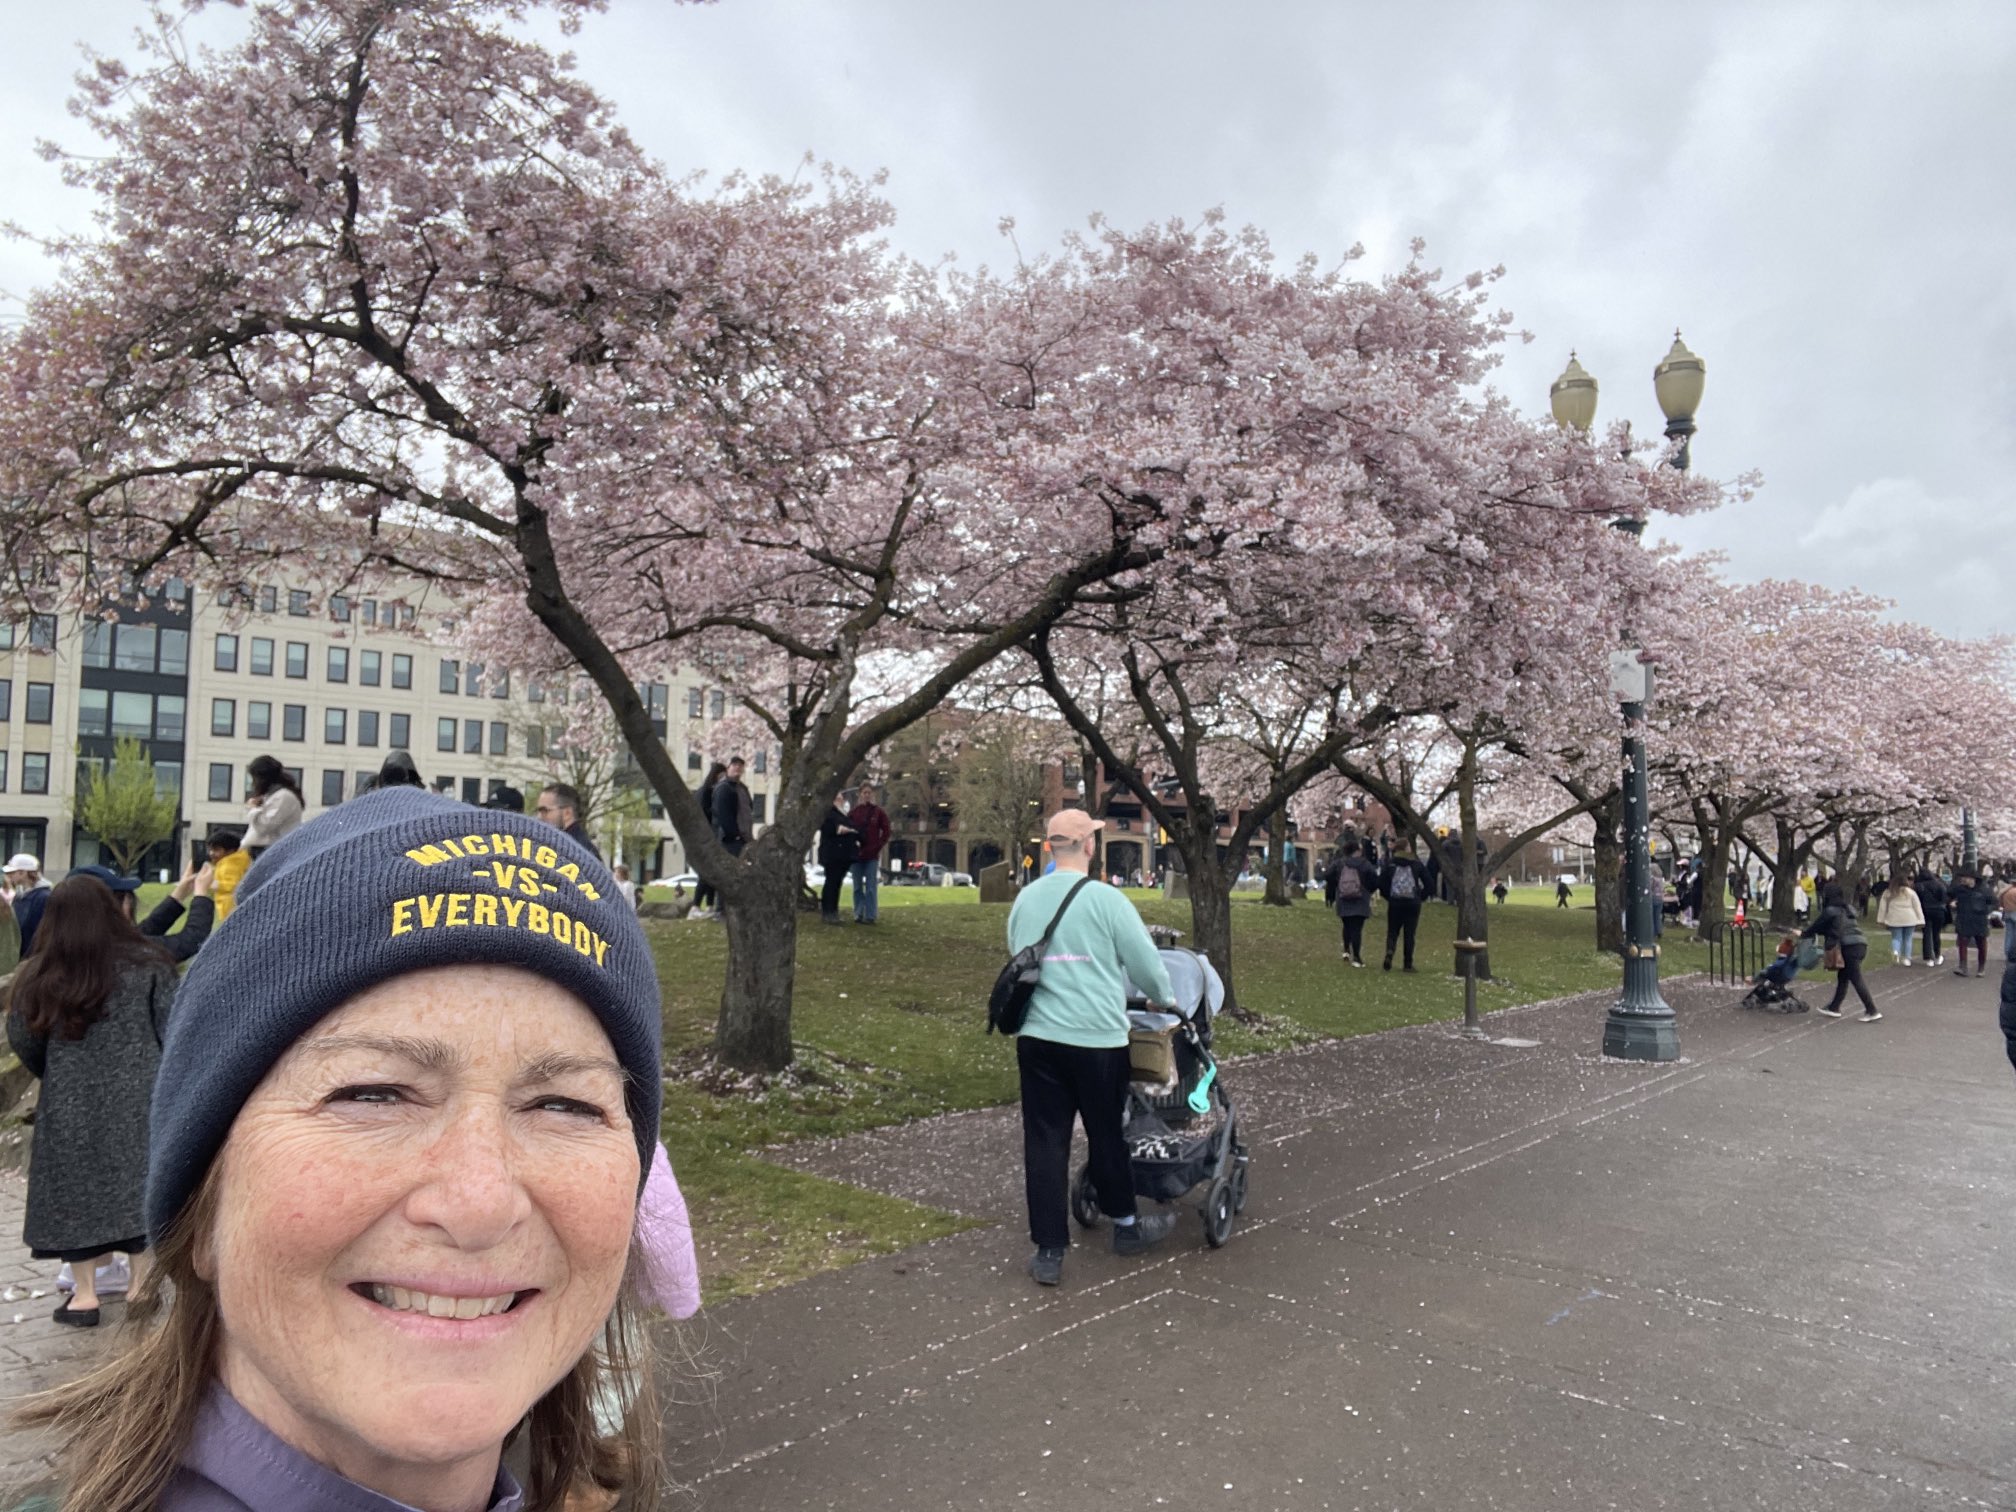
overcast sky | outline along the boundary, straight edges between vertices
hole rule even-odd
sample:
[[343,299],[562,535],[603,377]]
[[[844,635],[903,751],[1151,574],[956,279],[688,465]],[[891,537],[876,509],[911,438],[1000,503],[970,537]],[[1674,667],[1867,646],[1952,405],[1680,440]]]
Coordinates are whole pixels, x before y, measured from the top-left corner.
[[[1894,597],[1905,615],[1958,635],[2016,632],[2016,136],[2010,126],[2016,3],[1573,3],[1383,4],[1082,0],[960,5],[938,0],[729,0],[710,8],[618,0],[568,45],[638,138],[672,169],[792,171],[807,152],[857,170],[888,169],[898,245],[915,256],[1001,262],[998,220],[1013,215],[1024,247],[1044,247],[1097,211],[1123,226],[1215,208],[1264,228],[1283,257],[1366,244],[1374,271],[1398,265],[1415,235],[1450,274],[1505,264],[1502,299],[1536,340],[1510,348],[1494,383],[1536,415],[1572,347],[1603,385],[1599,422],[1627,416],[1643,431],[1661,424],[1649,380],[1677,325],[1708,366],[1694,465],[1719,477],[1760,470],[1760,496],[1675,531],[1685,546],[1726,552],[1735,577],[1794,576]],[[0,214],[39,229],[82,226],[87,209],[32,150],[39,136],[88,146],[63,108],[79,38],[121,52],[141,0],[6,1],[8,48],[0,73]],[[13,297],[48,274],[32,247],[0,243],[0,290]]]

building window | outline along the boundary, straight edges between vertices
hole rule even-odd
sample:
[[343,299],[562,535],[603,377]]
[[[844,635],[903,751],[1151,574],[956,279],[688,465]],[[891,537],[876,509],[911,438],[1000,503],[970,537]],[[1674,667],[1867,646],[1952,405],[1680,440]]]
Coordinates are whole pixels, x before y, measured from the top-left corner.
[[188,670],[188,654],[189,632],[173,628],[160,631],[158,670],[164,675],[185,676]]
[[698,687],[689,688],[687,701],[688,711],[688,717],[692,719],[700,719],[704,713],[704,691]]
[[11,679],[0,679],[0,723],[5,723],[11,721],[11,708],[13,683]]
[[153,765],[157,795],[180,797],[182,782],[182,762],[156,760]]
[[347,597],[341,594],[331,596],[329,606],[332,619],[340,623],[348,623],[351,618],[351,606]]
[[397,607],[399,614],[399,620],[401,628],[412,628],[416,621],[416,610],[411,604],[401,603]]
[[461,782],[461,797],[464,804],[475,805],[482,802],[481,779],[476,777],[464,777]]
[[325,770],[322,774],[321,801],[324,806],[334,806],[343,802],[345,775],[342,770]]
[[269,637],[253,637],[251,643],[249,669],[252,675],[271,676],[274,669],[274,654],[275,642]]
[[0,748],[0,795],[8,792],[8,762],[9,752],[3,748]]
[[438,679],[438,691],[445,694],[453,694],[459,691],[461,680],[460,661],[445,658],[440,661]]
[[352,793],[359,796],[374,790],[377,784],[377,772],[372,770],[360,770],[353,773]]
[[247,701],[246,732],[249,739],[264,741],[271,738],[271,703],[266,701]]
[[382,653],[374,650],[367,650],[359,652],[359,685],[371,687],[380,686],[381,680]]
[[484,666],[479,663],[469,663],[465,673],[463,690],[466,696],[482,696],[484,682]]
[[285,674],[288,678],[305,680],[308,675],[308,647],[306,643],[288,642],[286,645]]
[[25,717],[26,722],[32,724],[51,724],[53,720],[53,683],[28,682],[27,687]]
[[527,697],[528,701],[535,704],[544,702],[546,697],[544,684],[542,679],[536,675],[528,678],[527,689]]
[[347,647],[331,646],[326,649],[326,679],[331,683],[344,683],[348,682],[349,666],[349,651]]
[[361,747],[376,747],[379,743],[380,717],[377,711],[359,710],[357,722],[357,744]]
[[717,720],[723,718],[725,713],[725,693],[718,689],[712,691],[709,696],[709,717]]
[[544,733],[542,727],[536,725],[526,727],[524,734],[525,754],[529,759],[541,759],[544,755]]
[[508,725],[504,722],[490,722],[488,730],[488,754],[501,757],[508,755]]
[[763,775],[767,773],[768,765],[768,749],[762,749],[757,751],[753,759],[753,770],[758,775]]
[[82,663],[86,668],[103,669],[110,667],[111,663],[113,626],[101,620],[84,624],[82,632]]
[[220,634],[215,637],[215,646],[213,662],[214,670],[221,672],[234,672],[238,670],[239,638],[236,634]]
[[324,742],[331,744],[345,744],[347,736],[347,710],[340,708],[327,708],[325,713]]
[[307,711],[305,705],[285,704],[283,708],[282,739],[291,742],[305,742],[306,718]]
[[155,670],[157,646],[157,632],[154,626],[119,624],[114,631],[114,668],[123,671],[151,673]]
[[377,604],[375,599],[365,598],[361,603],[361,618],[364,624],[374,627],[377,623]]
[[392,655],[391,678],[391,686],[395,689],[412,689],[413,658],[410,654],[396,653]]
[[261,613],[270,614],[277,612],[278,603],[276,587],[270,585],[259,588],[258,596],[258,606]]
[[767,793],[755,793],[751,795],[752,813],[752,823],[766,823]]
[[467,754],[481,754],[483,749],[484,724],[482,720],[473,719],[464,721],[463,736],[463,751]]
[[[29,620],[29,630],[28,645],[31,650],[51,651],[56,647],[57,627],[56,617],[51,614],[31,614]],[[42,791],[46,791],[46,778]],[[24,762],[24,784],[26,774]]]
[[305,791],[305,769],[297,767],[285,767],[283,769],[293,781],[296,787]]
[[306,617],[310,612],[310,593],[306,590],[290,590],[288,596],[288,612],[291,617]]
[[686,767],[689,772],[700,772],[703,768],[702,756],[697,748],[689,746],[686,758]]
[[46,794],[48,790],[48,769],[49,757],[47,753],[32,752],[22,755],[22,793],[27,794]]
[[394,749],[410,750],[411,743],[410,726],[410,714],[396,713],[390,716],[389,729],[389,742]]
[[457,721],[451,717],[437,718],[437,751],[452,752],[456,749],[457,735]]
[[78,733],[80,737],[106,737],[109,733],[109,695],[106,689],[85,687],[79,691]]
[[208,767],[208,800],[215,802],[229,802],[232,795],[233,766],[228,763],[210,763]]
[[498,671],[492,680],[490,695],[493,699],[504,699],[509,697],[510,689],[510,679],[508,670]]
[[154,738],[159,741],[180,743],[184,737],[186,717],[186,699],[181,695],[169,695],[163,694],[156,699]]
[[236,724],[236,700],[231,698],[213,698],[212,704],[211,732],[212,736],[229,737],[235,736]]

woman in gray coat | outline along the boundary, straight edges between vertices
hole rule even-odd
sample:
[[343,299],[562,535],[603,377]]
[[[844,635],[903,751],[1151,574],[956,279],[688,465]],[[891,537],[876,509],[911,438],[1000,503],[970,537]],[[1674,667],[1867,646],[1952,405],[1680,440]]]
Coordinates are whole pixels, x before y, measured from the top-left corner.
[[147,1165],[149,1111],[163,1035],[177,984],[175,967],[162,947],[144,937],[101,880],[75,875],[53,889],[38,933],[37,948],[14,975],[6,1016],[7,1039],[25,1066],[42,1080],[30,1162],[24,1240],[35,1258],[72,1262],[76,1290],[54,1314],[60,1324],[92,1328],[99,1318],[95,1263],[113,1252],[138,1253],[146,1248],[143,1196]]
[[1364,926],[1371,913],[1371,900],[1378,887],[1378,872],[1362,855],[1360,843],[1354,839],[1345,841],[1341,857],[1335,865],[1333,906],[1342,924],[1342,956],[1354,966],[1362,968],[1362,943]]

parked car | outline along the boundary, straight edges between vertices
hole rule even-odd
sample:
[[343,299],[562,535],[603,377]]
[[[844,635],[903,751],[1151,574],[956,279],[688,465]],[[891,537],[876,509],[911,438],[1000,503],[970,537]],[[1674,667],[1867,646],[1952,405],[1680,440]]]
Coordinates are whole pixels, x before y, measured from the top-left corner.
[[699,881],[696,873],[689,871],[672,876],[653,879],[644,885],[648,888],[664,887],[684,890],[690,893],[697,889]]
[[942,886],[949,874],[947,868],[937,863],[920,863],[905,867],[888,879],[891,886]]
[[968,873],[961,871],[953,871],[951,875],[951,885],[958,887],[969,887],[974,885],[974,878]]

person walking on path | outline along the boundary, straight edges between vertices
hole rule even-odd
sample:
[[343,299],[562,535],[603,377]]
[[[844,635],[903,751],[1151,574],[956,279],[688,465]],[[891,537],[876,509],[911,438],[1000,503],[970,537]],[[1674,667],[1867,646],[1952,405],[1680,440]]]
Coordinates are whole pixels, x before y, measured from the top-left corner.
[[1954,930],[1958,951],[1958,966],[1955,975],[1968,977],[1967,963],[1970,944],[1975,951],[1977,964],[1974,975],[1984,976],[1990,915],[1996,905],[1989,889],[1972,873],[1963,871],[1956,880],[1956,885],[1950,896]]
[[564,833],[601,862],[603,858],[597,847],[592,843],[581,821],[581,799],[578,790],[566,783],[550,783],[542,789],[535,812],[537,818]]
[[1853,910],[1838,881],[1828,881],[1820,892],[1820,911],[1799,937],[1819,937],[1827,947],[1829,967],[1836,971],[1836,987],[1830,1002],[1816,1010],[1824,1016],[1840,1018],[1842,1003],[1851,985],[1865,1007],[1859,1022],[1872,1023],[1884,1017],[1877,1008],[1862,976],[1861,965],[1868,947]]
[[1011,955],[1037,942],[1062,907],[1016,1044],[1032,1256],[1028,1272],[1040,1285],[1059,1285],[1068,1239],[1069,1156],[1074,1117],[1085,1126],[1090,1171],[1100,1210],[1114,1222],[1114,1253],[1137,1255],[1167,1236],[1176,1222],[1173,1211],[1139,1214],[1122,1124],[1130,1076],[1127,981],[1158,1005],[1174,1006],[1174,992],[1165,967],[1135,908],[1120,891],[1088,877],[1100,822],[1073,808],[1052,815],[1044,828],[1055,870],[1022,888],[1008,916],[1007,937]]
[[1913,962],[1913,948],[1916,931],[1926,923],[1924,908],[1918,895],[1900,872],[1892,875],[1878,902],[1877,924],[1890,930],[1893,964],[1909,967]]
[[835,794],[833,802],[822,817],[818,832],[817,860],[824,873],[821,897],[821,922],[836,926],[842,923],[838,910],[839,896],[857,854],[858,833],[848,822],[850,807],[847,793]]
[[1556,895],[1557,909],[1566,909],[1570,907],[1572,896],[1572,888],[1565,877],[1557,880]]
[[250,788],[246,829],[242,843],[249,857],[255,862],[261,853],[302,823],[305,806],[300,787],[294,777],[269,753],[254,758],[247,766]]
[[1914,886],[1921,903],[1924,933],[1924,964],[1929,968],[1943,965],[1945,957],[1941,934],[1950,922],[1948,889],[1943,879],[1928,866],[1918,873]]
[[[727,764],[717,760],[711,763],[697,795],[700,808],[710,827],[714,827],[714,799],[721,779],[727,771]],[[693,907],[690,916],[696,919],[713,917],[717,902],[717,893],[713,885],[701,877],[696,884]]]
[[1333,907],[1342,924],[1342,956],[1355,967],[1363,968],[1362,950],[1364,927],[1371,914],[1372,899],[1379,886],[1379,872],[1362,856],[1359,842],[1355,839],[1344,842],[1343,853],[1336,866]]
[[1414,972],[1415,945],[1422,905],[1429,893],[1429,881],[1425,869],[1412,853],[1411,842],[1404,842],[1380,872],[1378,890],[1387,902],[1387,921],[1382,970],[1392,970],[1396,940],[1403,945],[1403,971]]
[[883,852],[893,828],[890,818],[877,802],[877,790],[864,782],[857,791],[856,802],[847,815],[847,822],[857,831],[857,848],[851,871],[854,918],[857,923],[873,925],[879,921],[879,878]]
[[178,984],[174,964],[157,943],[144,938],[102,880],[84,875],[71,877],[52,890],[37,949],[14,976],[6,1014],[7,1041],[24,1066],[42,1081],[30,1160],[24,1240],[34,1258],[67,1261],[74,1267],[74,1291],[53,1314],[58,1324],[92,1328],[98,1324],[97,1262],[113,1253],[138,1254],[147,1248],[144,1193],[148,1159],[148,1122],[161,1045]]

